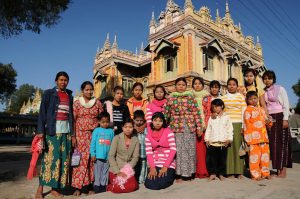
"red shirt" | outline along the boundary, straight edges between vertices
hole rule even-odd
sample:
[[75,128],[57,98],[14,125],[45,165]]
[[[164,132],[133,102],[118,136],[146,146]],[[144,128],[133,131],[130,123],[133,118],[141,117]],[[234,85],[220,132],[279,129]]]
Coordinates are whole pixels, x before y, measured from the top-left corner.
[[70,110],[69,103],[69,97],[67,93],[66,92],[58,91],[59,101],[60,102],[58,108],[57,114],[56,117],[57,120],[68,120],[69,108]]

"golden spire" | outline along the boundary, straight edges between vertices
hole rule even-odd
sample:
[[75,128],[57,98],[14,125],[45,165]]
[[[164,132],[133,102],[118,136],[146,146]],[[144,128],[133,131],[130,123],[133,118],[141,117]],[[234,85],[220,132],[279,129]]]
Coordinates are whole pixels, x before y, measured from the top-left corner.
[[192,0],[185,0],[185,2],[184,9],[191,8],[193,10],[194,10],[194,6],[193,5]]
[[113,48],[117,49],[118,47],[117,41],[117,37],[115,33],[114,39],[114,43],[113,41],[112,48]]
[[106,38],[104,45],[103,49],[104,47],[104,50],[109,50],[110,48],[109,34],[108,32]]

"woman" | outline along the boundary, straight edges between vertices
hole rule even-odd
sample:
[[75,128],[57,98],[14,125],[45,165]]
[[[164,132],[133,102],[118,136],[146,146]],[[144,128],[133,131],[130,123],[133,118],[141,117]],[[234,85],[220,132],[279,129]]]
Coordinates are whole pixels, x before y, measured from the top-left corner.
[[178,178],[177,182],[181,182],[184,180],[191,180],[196,170],[196,133],[199,137],[202,136],[202,122],[201,113],[196,100],[191,92],[186,91],[187,86],[187,82],[185,78],[177,78],[175,82],[175,86],[176,92],[173,92],[169,98],[167,98],[167,102],[164,111],[165,117],[167,121],[169,121],[171,130],[175,133],[176,143],[177,148],[176,163],[176,174]]
[[37,136],[44,140],[45,145],[41,160],[41,167],[39,179],[39,186],[35,195],[35,199],[39,199],[43,198],[43,186],[47,186],[52,187],[51,194],[56,197],[63,197],[57,190],[63,188],[67,185],[69,172],[71,141],[71,137],[73,134],[73,100],[72,91],[66,89],[70,78],[66,72],[58,72],[55,79],[56,85],[53,89],[49,89],[45,91],[42,97],[39,114]]
[[176,146],[174,133],[168,128],[164,116],[161,112],[155,112],[152,117],[152,123],[150,124],[151,128],[150,128],[145,140],[146,144],[146,149],[147,161],[150,167],[150,170],[147,177],[145,181],[145,187],[154,190],[158,190],[166,188],[172,185],[175,178],[175,164]]
[[[94,129],[98,126],[98,120],[97,118],[102,111],[103,111],[101,102],[97,99],[93,97],[94,88],[92,83],[88,81],[84,81],[81,86],[82,95],[77,101],[76,99],[73,106],[74,120],[75,124],[74,126],[75,136],[72,137],[72,141],[73,147],[81,153],[81,158],[79,166],[73,167],[72,176],[72,187],[77,188],[73,195],[78,196],[81,194],[81,190],[83,186],[91,185],[94,180],[94,163],[90,157],[90,145],[92,137],[92,133]],[[91,186],[89,194],[93,193]]]
[[285,178],[286,176],[286,168],[292,168],[291,142],[291,135],[289,129],[288,119],[289,115],[289,103],[287,94],[285,89],[281,86],[276,84],[276,74],[272,71],[266,71],[262,77],[263,81],[266,86],[264,95],[268,112],[273,119],[274,123],[269,132],[269,141],[271,155],[272,165],[273,169],[276,169],[278,177]]

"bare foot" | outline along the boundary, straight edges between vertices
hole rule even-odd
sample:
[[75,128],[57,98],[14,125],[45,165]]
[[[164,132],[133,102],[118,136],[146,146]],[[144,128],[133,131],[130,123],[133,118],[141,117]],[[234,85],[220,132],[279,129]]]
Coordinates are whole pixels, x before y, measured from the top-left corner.
[[239,179],[243,179],[244,178],[243,175],[238,175],[237,178]]
[[81,194],[80,190],[76,189],[74,193],[73,192],[73,196],[80,196]]
[[176,179],[176,183],[182,183],[184,181],[181,179]]
[[210,175],[209,179],[208,177],[208,182],[209,182],[216,179],[216,175]]
[[63,198],[64,196],[55,190],[52,189],[51,191],[51,195],[57,198]]
[[228,177],[226,178],[233,179],[236,177],[234,175],[228,175]]
[[271,180],[273,178],[270,176],[267,176],[263,177],[264,179]]
[[35,195],[35,199],[43,199],[43,194],[42,196],[43,192],[43,186],[39,186]]
[[224,181],[226,178],[224,176],[220,175],[219,176],[220,181]]
[[286,169],[284,166],[284,168],[280,170],[278,177],[281,178],[286,178]]
[[89,190],[88,195],[94,195],[96,193],[94,191],[90,191]]

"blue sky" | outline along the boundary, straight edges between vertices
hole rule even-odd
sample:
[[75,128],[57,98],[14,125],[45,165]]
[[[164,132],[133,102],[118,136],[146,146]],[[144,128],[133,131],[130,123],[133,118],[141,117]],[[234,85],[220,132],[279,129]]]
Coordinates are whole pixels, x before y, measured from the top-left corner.
[[[69,88],[74,91],[79,90],[80,84],[86,80],[92,80],[92,69],[97,47],[102,47],[108,31],[112,43],[114,34],[117,34],[119,48],[134,51],[141,46],[142,41],[146,47],[149,32],[148,28],[152,10],[156,16],[165,8],[167,0],[129,0],[125,1],[119,0],[102,1],[98,0],[73,0],[68,9],[63,13],[61,22],[50,29],[43,28],[41,34],[36,34],[26,31],[22,34],[5,40],[0,37],[0,63],[12,63],[18,74],[17,85],[28,83],[46,89],[54,86],[54,77],[57,72],[63,70],[69,73],[70,77]],[[229,0],[230,11],[235,23],[240,22],[244,35],[252,35],[255,39],[258,34],[262,45],[266,67],[275,71],[278,77],[278,83],[282,85],[287,89],[290,100],[294,105],[298,99],[290,87],[297,82],[300,77],[300,36],[300,24],[299,20],[300,14],[297,10],[300,6],[300,1],[290,0]],[[211,14],[215,19],[215,11],[218,7],[222,18],[225,13],[225,0],[192,0],[197,11],[202,5],[210,8]],[[184,0],[174,0],[180,7],[184,8]]]

